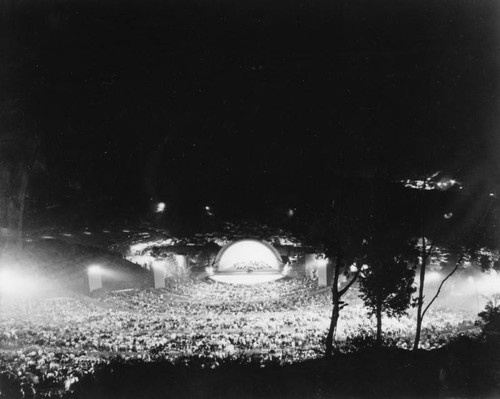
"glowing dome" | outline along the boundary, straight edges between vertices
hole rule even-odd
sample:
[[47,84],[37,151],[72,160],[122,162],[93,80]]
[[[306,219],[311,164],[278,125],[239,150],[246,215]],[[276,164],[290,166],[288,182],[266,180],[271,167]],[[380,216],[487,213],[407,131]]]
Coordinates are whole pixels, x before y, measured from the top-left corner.
[[215,273],[209,277],[217,281],[236,284],[253,284],[276,280],[283,277],[281,257],[275,248],[268,243],[252,239],[243,239],[229,244],[220,250],[215,262]]

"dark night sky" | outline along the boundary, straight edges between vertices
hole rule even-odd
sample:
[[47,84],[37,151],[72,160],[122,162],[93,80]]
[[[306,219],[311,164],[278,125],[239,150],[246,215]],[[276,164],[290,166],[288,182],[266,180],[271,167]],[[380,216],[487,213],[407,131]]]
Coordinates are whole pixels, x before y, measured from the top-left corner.
[[43,135],[42,144],[50,177],[49,187],[55,201],[68,195],[83,200],[107,199],[111,202],[146,207],[150,198],[176,204],[211,202],[225,207],[273,203],[290,206],[329,196],[341,172],[353,179],[395,179],[438,169],[463,181],[469,190],[500,190],[499,79],[500,63],[499,6],[497,1],[405,1],[238,2],[234,1],[80,2],[60,1],[24,2],[25,8],[5,1],[2,48],[4,61],[2,98],[21,97],[26,116]]

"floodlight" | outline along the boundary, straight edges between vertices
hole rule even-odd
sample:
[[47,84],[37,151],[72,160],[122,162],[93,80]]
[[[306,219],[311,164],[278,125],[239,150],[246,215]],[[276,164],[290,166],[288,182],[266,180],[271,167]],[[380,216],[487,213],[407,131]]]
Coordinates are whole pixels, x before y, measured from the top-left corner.
[[484,295],[488,295],[500,293],[500,276],[495,270],[490,270],[490,271],[481,276],[480,280],[478,282],[479,289]]
[[153,269],[163,271],[165,270],[165,261],[163,261],[159,260],[161,261],[154,261],[150,264],[152,265]]
[[425,281],[428,282],[435,282],[441,279],[441,274],[435,271],[429,271],[425,276]]
[[98,265],[92,265],[88,267],[88,269],[89,291],[91,292],[95,290],[103,288],[102,287],[102,271],[100,266]]
[[97,275],[102,273],[101,267],[98,265],[92,265],[88,267],[88,273],[92,275]]
[[327,266],[328,262],[328,258],[323,258],[324,257],[320,258],[316,258],[316,265],[319,267]]
[[165,261],[153,261],[152,264],[154,280],[154,285],[155,289],[161,288],[165,288],[165,276],[166,274]]
[[37,283],[34,279],[8,269],[0,270],[0,294],[8,296],[26,296],[35,293],[38,287]]
[[164,202],[159,202],[156,206],[156,213],[163,213],[165,211],[166,205]]

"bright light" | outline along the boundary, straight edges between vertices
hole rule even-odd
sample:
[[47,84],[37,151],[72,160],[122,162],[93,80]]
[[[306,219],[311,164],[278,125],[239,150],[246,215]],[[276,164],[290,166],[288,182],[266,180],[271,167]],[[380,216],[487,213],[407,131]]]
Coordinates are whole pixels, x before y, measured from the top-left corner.
[[453,213],[451,212],[447,213],[445,213],[444,216],[445,219],[451,219],[449,218],[453,217]]
[[162,271],[161,270],[165,271],[165,261],[153,261],[151,264],[154,269],[158,270]]
[[88,273],[93,275],[97,275],[102,273],[101,267],[98,265],[92,265],[88,267]]
[[477,282],[478,288],[481,293],[485,295],[490,295],[500,293],[500,276],[495,270],[491,270],[480,277],[482,278]]
[[401,180],[400,183],[403,183],[405,187],[421,190],[440,190],[444,191],[456,185],[460,189],[462,189],[461,183],[457,180],[444,177],[437,180],[441,172],[439,171],[423,179],[409,179]]
[[361,268],[361,270],[366,270],[370,267],[366,264],[363,264]]
[[431,271],[425,274],[425,281],[428,282],[435,282],[441,279],[441,274],[435,271]]
[[329,258],[321,257],[317,257],[316,255],[316,260],[315,262],[317,267],[322,267],[327,266],[329,260],[327,259]]
[[288,213],[287,211],[289,217],[293,217],[294,215],[294,210],[290,208],[289,210],[288,208]]
[[222,275],[220,274],[216,274],[209,276],[212,280],[224,283],[235,284],[242,284],[246,285],[257,284],[266,282],[275,281],[284,277],[284,275],[280,274],[234,274],[233,275],[227,274]]
[[242,240],[230,245],[223,253],[219,261],[219,271],[222,271],[230,269],[234,269],[235,265],[247,263],[258,264],[265,264],[270,269],[278,271],[280,267],[280,263],[274,252],[267,246],[259,241],[251,240]]
[[438,190],[446,190],[456,185],[459,185],[460,187],[460,183],[457,180],[453,179],[446,178],[442,178],[436,185]]
[[354,272],[353,273],[358,271],[358,267],[354,264],[353,263],[350,267],[350,272]]
[[31,278],[27,274],[25,275],[15,272],[11,270],[0,270],[0,292],[2,295],[19,297],[22,296],[28,296],[35,293],[38,289],[38,284]]
[[156,213],[163,213],[165,211],[166,205],[164,202],[159,202],[156,206]]

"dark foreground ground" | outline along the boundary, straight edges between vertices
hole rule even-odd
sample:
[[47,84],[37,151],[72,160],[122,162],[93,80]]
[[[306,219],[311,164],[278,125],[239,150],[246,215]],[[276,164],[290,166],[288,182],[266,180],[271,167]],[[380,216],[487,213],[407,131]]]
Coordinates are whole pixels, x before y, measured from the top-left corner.
[[465,338],[443,349],[420,353],[414,366],[411,352],[399,350],[367,350],[361,353],[336,357],[331,360],[317,360],[285,367],[275,366],[262,367],[258,364],[236,366],[232,364],[223,365],[215,370],[204,370],[194,367],[179,369],[166,364],[133,365],[117,364],[112,369],[103,371],[98,377],[98,382],[81,388],[78,398],[158,398],[165,397],[188,398],[308,398],[371,397],[382,398],[463,397],[500,398],[500,351],[498,346],[482,344]]
[[[438,350],[420,352],[415,363],[411,352],[397,349],[366,349],[354,354],[336,356],[330,360],[316,360],[287,366],[269,365],[262,367],[257,361],[244,364],[226,363],[214,369],[203,369],[197,360],[191,360],[191,366],[174,366],[168,363],[130,363],[116,362],[97,371],[95,375],[83,380],[71,397],[82,398],[287,398],[483,398],[500,398],[500,344],[475,338],[462,337]],[[22,397],[13,390],[3,394],[10,398]]]

